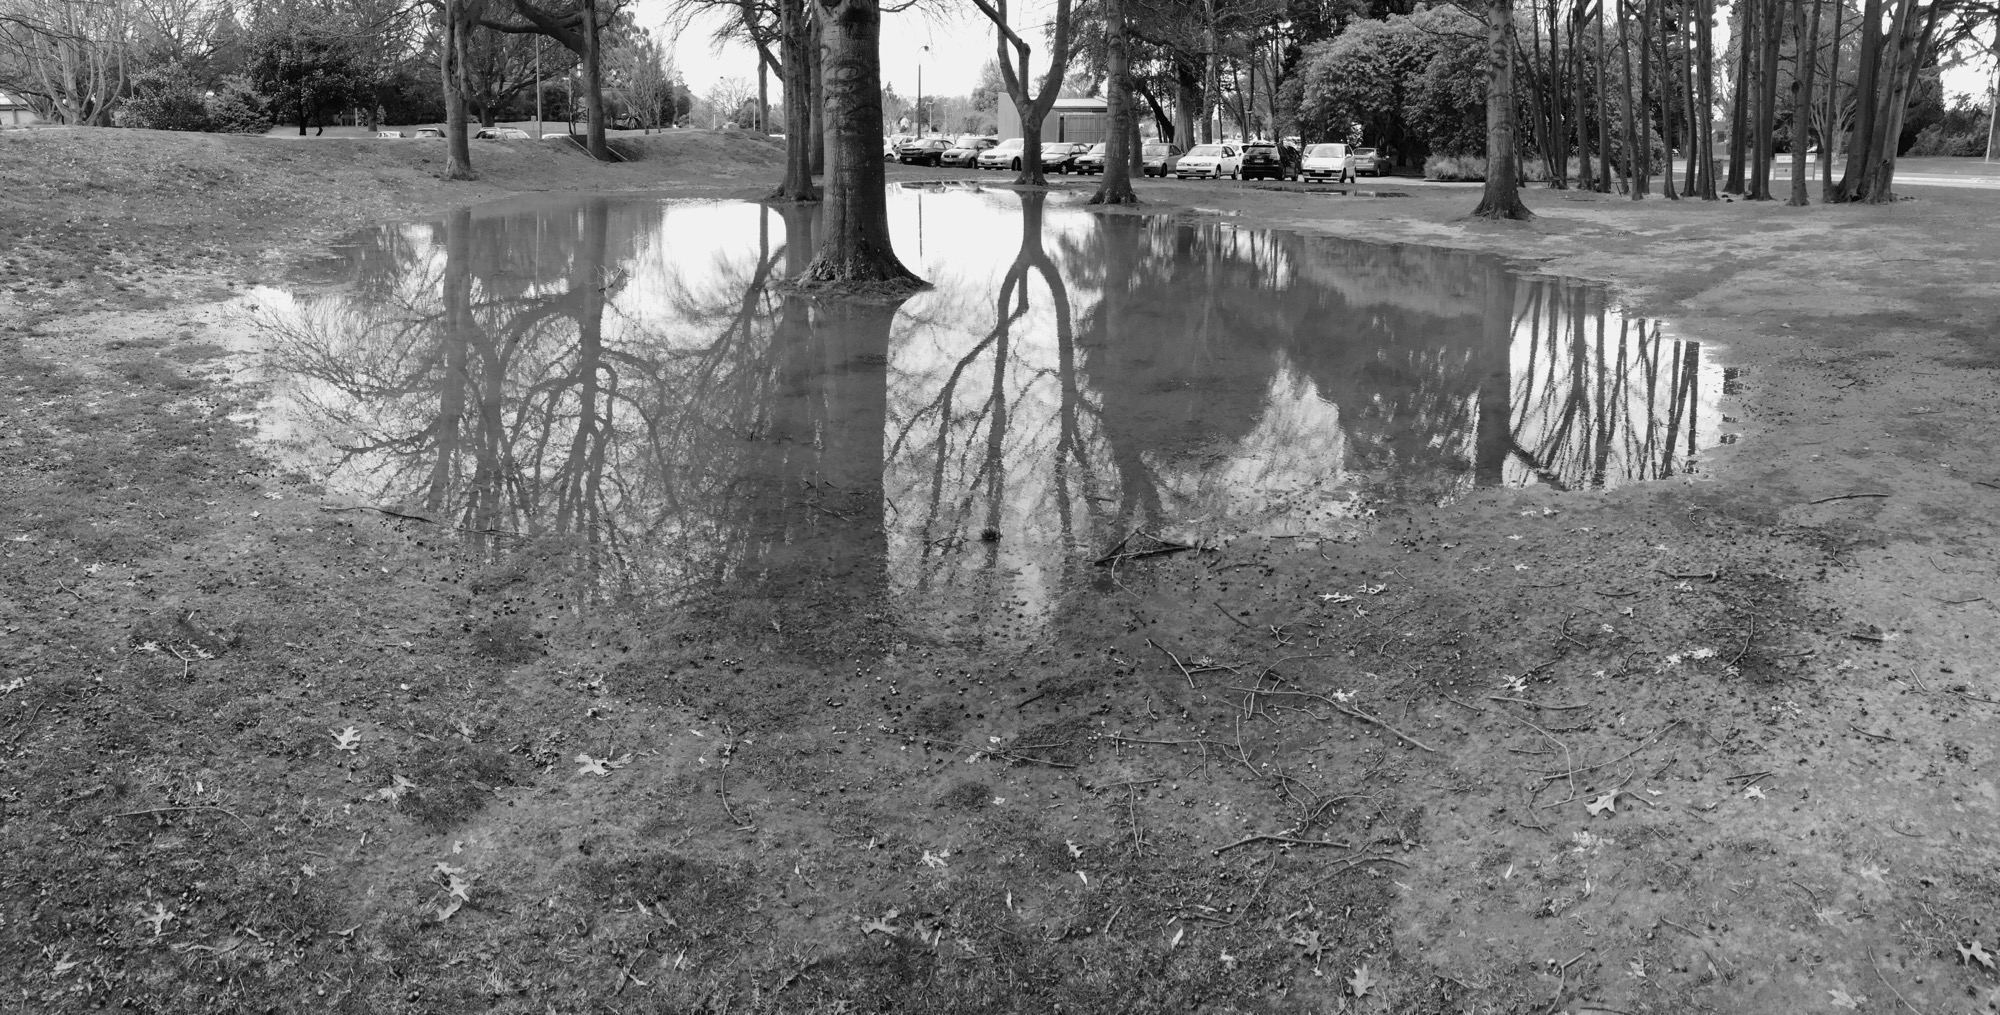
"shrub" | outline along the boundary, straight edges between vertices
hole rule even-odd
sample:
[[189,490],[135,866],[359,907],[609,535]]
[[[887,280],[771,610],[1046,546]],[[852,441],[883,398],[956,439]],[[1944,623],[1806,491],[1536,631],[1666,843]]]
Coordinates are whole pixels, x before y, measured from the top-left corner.
[[1985,129],[1955,133],[1947,133],[1945,123],[1930,124],[1919,132],[1905,155],[1914,157],[1937,156],[1962,157],[1984,155],[1988,135]]
[[1424,165],[1424,179],[1446,182],[1483,182],[1485,178],[1485,159],[1483,155],[1450,155],[1434,154],[1427,159]]
[[272,119],[264,110],[262,103],[247,79],[240,77],[225,78],[209,98],[208,111],[212,131],[243,134],[263,134],[272,127]]
[[210,114],[203,101],[201,84],[182,64],[174,63],[139,76],[134,86],[134,94],[123,106],[123,124],[128,127],[147,129],[185,131],[207,131],[212,129]]

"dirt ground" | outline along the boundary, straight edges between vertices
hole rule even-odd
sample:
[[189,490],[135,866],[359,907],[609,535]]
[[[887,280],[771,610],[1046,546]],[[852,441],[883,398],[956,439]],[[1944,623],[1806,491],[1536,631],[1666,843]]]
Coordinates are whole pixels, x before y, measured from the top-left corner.
[[286,141],[115,131],[0,132],[0,515],[0,1011],[679,1012],[1981,1012],[2000,1008],[1995,741],[1995,368],[2000,366],[2000,193],[1936,189],[1881,208],[1644,202],[1533,189],[1529,225],[1467,222],[1468,190],[1409,186],[1404,197],[1303,196],[1284,186],[1142,184],[1148,207],[1340,235],[1498,251],[1538,270],[1596,279],[1724,356],[1733,443],[1704,454],[1696,478],[1596,493],[1488,491],[1447,507],[1386,516],[1358,542],[1255,541],[1125,563],[1036,645],[1002,651],[867,624],[815,645],[711,613],[594,599],[568,544],[529,540],[500,553],[414,520],[326,509],[310,478],[273,469],[232,416],[256,393],[228,384],[214,306],[245,284],[288,279],[354,227],[531,190],[648,190],[707,197],[756,196],[775,182],[781,151],[749,136],[683,132],[637,141],[623,166],[507,142],[477,147],[481,181],[446,185],[422,142]]

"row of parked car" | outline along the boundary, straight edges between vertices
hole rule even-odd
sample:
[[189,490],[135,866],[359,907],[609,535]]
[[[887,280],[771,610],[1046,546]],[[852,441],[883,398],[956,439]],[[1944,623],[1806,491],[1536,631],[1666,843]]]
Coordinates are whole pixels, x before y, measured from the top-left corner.
[[[1388,161],[1377,149],[1351,146],[1341,143],[1299,144],[1295,138],[1281,141],[1255,140],[1201,144],[1185,151],[1178,145],[1158,141],[1142,144],[1143,175],[1180,178],[1214,178],[1325,181],[1351,180],[1363,174],[1383,176],[1391,169]],[[895,135],[885,138],[884,159],[901,164],[1019,171],[1022,167],[1025,140],[969,135],[954,138]],[[1103,172],[1107,146],[1103,143],[1047,142],[1040,147],[1043,172],[1092,174]]]
[[[472,135],[474,140],[533,140],[533,135],[519,128],[482,128]],[[378,130],[374,137],[382,139],[391,139],[412,137],[419,138],[444,138],[446,134],[442,128],[424,127],[409,133],[393,130]]]

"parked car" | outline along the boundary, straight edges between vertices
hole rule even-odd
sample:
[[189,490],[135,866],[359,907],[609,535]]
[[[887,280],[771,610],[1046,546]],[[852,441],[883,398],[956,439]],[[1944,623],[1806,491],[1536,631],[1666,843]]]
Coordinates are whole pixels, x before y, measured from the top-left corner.
[[1353,156],[1348,146],[1342,143],[1323,143],[1310,146],[1305,151],[1301,166],[1301,178],[1307,182],[1347,182],[1355,179]]
[[488,128],[479,130],[474,136],[475,139],[484,140],[533,140],[532,135],[523,130],[512,128]]
[[1081,143],[1059,142],[1051,142],[1042,144],[1041,153],[1041,161],[1044,172],[1058,172],[1066,174],[1074,170],[1074,159],[1090,150],[1090,146]]
[[975,159],[977,167],[981,169],[1009,169],[1018,171],[1022,164],[1021,158],[1024,148],[1024,140],[1020,138],[1010,138],[978,154]]
[[883,157],[885,161],[896,161],[898,157],[898,149],[904,143],[913,139],[913,135],[901,134],[892,134],[885,137]]
[[940,165],[944,152],[952,147],[952,142],[944,138],[921,138],[905,142],[898,147],[897,158],[898,163],[935,166]]
[[1097,174],[1103,172],[1108,146],[1101,142],[1090,146],[1088,150],[1071,161],[1076,172],[1083,174]]
[[416,138],[434,138],[441,139],[446,136],[442,128],[425,127],[416,129],[412,136]]
[[1365,173],[1372,176],[1384,176],[1390,168],[1388,159],[1380,154],[1376,148],[1355,148],[1353,155],[1353,168],[1356,176]]
[[1172,173],[1183,152],[1178,145],[1167,143],[1148,143],[1142,147],[1142,162],[1144,175],[1164,177]]
[[1210,143],[1196,146],[1180,159],[1174,169],[1175,177],[1182,179],[1197,177],[1219,178],[1226,176],[1234,178],[1240,175],[1242,168],[1240,151],[1232,144]]
[[1281,180],[1297,178],[1299,171],[1299,153],[1289,146],[1265,142],[1253,142],[1242,148],[1241,165],[1241,175],[1242,179],[1265,178]]
[[941,158],[941,165],[970,168],[976,165],[975,160],[980,153],[990,148],[997,146],[999,142],[997,138],[968,135],[957,139],[952,146],[944,152]]
[[406,137],[402,132],[393,130],[378,130],[374,136],[379,139],[398,139]]

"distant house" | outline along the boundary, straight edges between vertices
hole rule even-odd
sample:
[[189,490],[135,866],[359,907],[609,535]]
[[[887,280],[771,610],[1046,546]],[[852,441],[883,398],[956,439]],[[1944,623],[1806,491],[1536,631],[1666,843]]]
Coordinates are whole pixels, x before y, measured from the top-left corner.
[[[1043,142],[1077,142],[1094,144],[1105,140],[1108,126],[1108,103],[1104,98],[1057,98],[1043,123],[1040,136]],[[1002,93],[999,104],[999,136],[1003,138],[1022,137],[1021,118],[1010,97]]]
[[33,109],[17,96],[0,91],[0,127],[25,125],[37,122],[38,118]]

